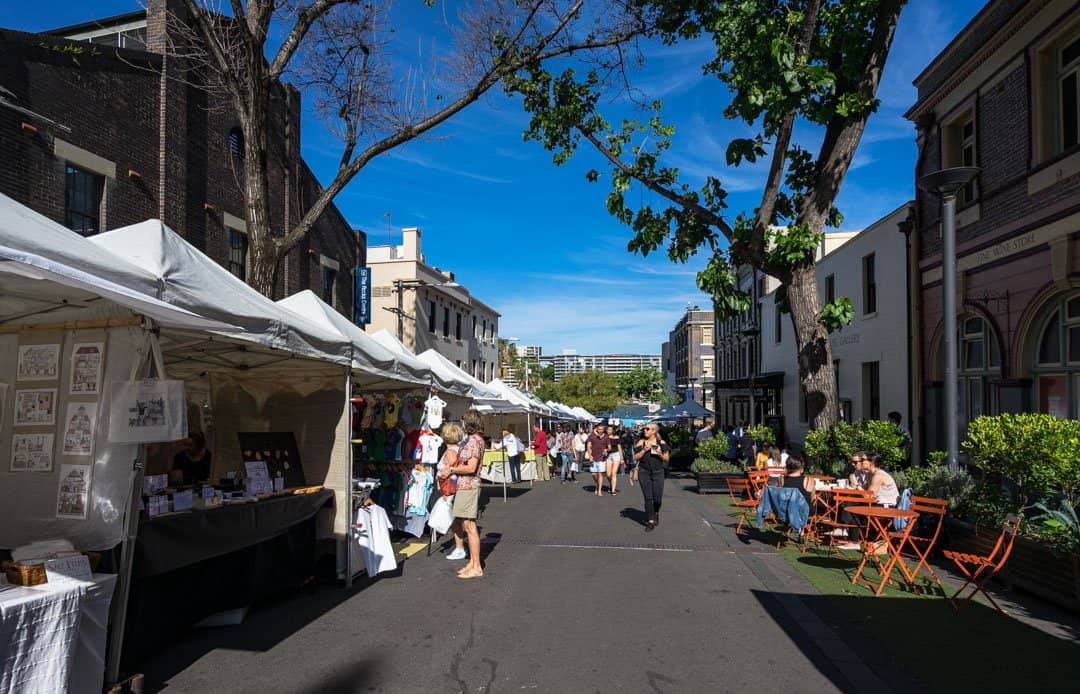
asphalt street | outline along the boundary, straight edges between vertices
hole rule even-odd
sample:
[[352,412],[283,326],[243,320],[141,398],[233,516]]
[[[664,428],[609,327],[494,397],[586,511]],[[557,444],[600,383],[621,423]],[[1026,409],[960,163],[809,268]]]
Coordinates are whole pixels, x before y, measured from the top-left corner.
[[200,630],[144,667],[149,691],[188,692],[548,692],[776,692],[887,691],[879,665],[868,666],[842,625],[813,610],[813,589],[767,546],[740,542],[714,500],[692,493],[693,480],[669,479],[659,529],[644,533],[641,493],[622,477],[619,496],[595,497],[587,474],[578,485],[561,485],[557,480],[518,485],[504,504],[500,488],[487,488],[488,501],[480,522],[486,577],[466,582],[454,577],[460,563],[444,560],[445,545],[430,557],[422,550],[403,560],[397,573],[359,581],[351,591],[327,586],[253,609],[243,625]]

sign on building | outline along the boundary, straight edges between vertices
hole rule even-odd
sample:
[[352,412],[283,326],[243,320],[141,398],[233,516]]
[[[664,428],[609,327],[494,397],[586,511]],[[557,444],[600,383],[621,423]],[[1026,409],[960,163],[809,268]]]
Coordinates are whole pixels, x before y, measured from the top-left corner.
[[371,272],[369,267],[359,267],[356,271],[356,282],[354,316],[354,321],[359,325],[366,325],[370,323],[371,319],[371,307],[370,303],[371,295]]

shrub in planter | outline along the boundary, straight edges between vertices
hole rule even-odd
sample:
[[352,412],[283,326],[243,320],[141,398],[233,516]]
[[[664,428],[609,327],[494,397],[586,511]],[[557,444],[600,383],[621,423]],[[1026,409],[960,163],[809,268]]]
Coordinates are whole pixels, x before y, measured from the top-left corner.
[[764,424],[761,424],[747,429],[747,433],[754,439],[755,443],[759,446],[759,451],[761,446],[770,446],[775,445],[777,440],[775,431],[770,427]]
[[704,473],[708,474],[731,473],[742,473],[743,471],[739,465],[722,460],[702,458],[698,457],[690,466],[690,472],[697,474]]
[[726,456],[728,448],[728,443],[726,435],[722,434],[718,434],[696,445],[695,449],[696,455],[700,458],[704,458],[714,460],[724,460]]
[[1022,501],[1059,491],[1072,502],[1080,491],[1080,422],[1037,413],[1006,414],[980,417],[970,423],[963,447],[977,465],[985,471],[999,474],[1019,486]]
[[1060,553],[1080,554],[1080,521],[1076,508],[1065,499],[1061,499],[1057,508],[1052,508],[1044,503],[1038,503],[1034,507],[1040,514],[1032,518],[1028,527],[1036,526],[1033,535]]
[[816,467],[830,474],[848,469],[851,453],[861,450],[880,455],[883,460],[883,466],[889,470],[896,469],[906,459],[908,438],[889,422],[874,420],[861,420],[853,424],[840,422],[830,430],[815,430],[808,433],[804,444],[806,453]]
[[860,449],[881,456],[883,467],[887,470],[897,469],[907,458],[907,449],[908,439],[892,422],[875,420],[860,420],[854,424],[854,447],[848,454]]

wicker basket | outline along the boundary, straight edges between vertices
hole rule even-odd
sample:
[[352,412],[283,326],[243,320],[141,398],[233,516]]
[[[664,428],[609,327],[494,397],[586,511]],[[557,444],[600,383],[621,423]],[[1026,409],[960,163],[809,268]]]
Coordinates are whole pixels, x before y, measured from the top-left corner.
[[11,561],[5,561],[2,566],[7,578],[8,582],[14,585],[25,586],[31,586],[45,584],[47,580],[44,564],[28,564],[30,565],[17,564]]
[[[44,564],[18,564],[12,561],[5,561],[1,566],[10,584],[24,586],[33,586],[47,583],[47,576]],[[88,557],[92,572],[96,570],[102,559],[102,554],[98,552],[87,551],[82,553]]]

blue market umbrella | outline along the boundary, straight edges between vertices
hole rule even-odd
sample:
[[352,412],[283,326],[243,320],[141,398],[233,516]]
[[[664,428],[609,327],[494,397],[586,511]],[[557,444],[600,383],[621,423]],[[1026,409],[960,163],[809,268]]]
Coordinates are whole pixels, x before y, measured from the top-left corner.
[[687,400],[682,403],[663,408],[649,418],[654,421],[668,421],[682,419],[694,419],[698,418],[711,417],[715,413],[693,400]]

